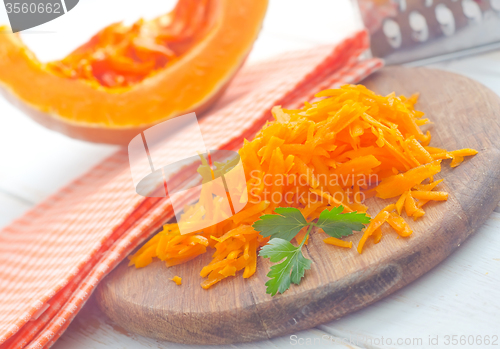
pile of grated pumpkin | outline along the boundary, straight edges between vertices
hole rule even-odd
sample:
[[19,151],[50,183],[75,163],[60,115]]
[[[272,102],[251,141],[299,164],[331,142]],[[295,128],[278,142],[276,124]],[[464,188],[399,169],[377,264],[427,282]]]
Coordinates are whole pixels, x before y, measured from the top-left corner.
[[[451,151],[429,146],[431,136],[429,130],[424,134],[420,128],[429,122],[420,111],[413,109],[419,95],[408,97],[394,95],[380,96],[361,85],[345,85],[338,89],[327,89],[315,95],[319,99],[312,103],[306,102],[302,109],[290,110],[274,107],[272,111],[275,120],[267,123],[252,141],[245,141],[239,152],[247,179],[248,203],[245,208],[228,219],[192,234],[181,235],[176,224],[168,224],[130,258],[130,264],[139,268],[149,265],[156,256],[170,266],[186,262],[206,252],[208,247],[215,249],[211,262],[201,270],[200,275],[205,278],[201,285],[205,289],[241,270],[245,279],[256,272],[258,251],[270,238],[264,238],[251,226],[262,214],[272,214],[275,207],[297,207],[308,221],[317,219],[322,210],[342,205],[345,212],[366,212],[368,208],[363,201],[374,196],[384,199],[397,198],[394,203],[381,210],[370,222],[357,246],[360,254],[368,238],[377,244],[382,237],[381,226],[386,222],[402,237],[409,237],[413,232],[406,220],[410,217],[417,219],[425,214],[423,207],[427,202],[448,200],[448,193],[434,189],[444,180],[434,180],[433,176],[440,172],[442,159],[451,159],[451,167],[457,167],[465,157],[477,154],[477,150],[465,149]],[[185,208],[181,221],[204,215],[203,220],[216,219],[217,210],[204,210],[202,200]],[[350,249],[353,243],[330,237],[324,242]],[[294,238],[299,244],[302,240],[305,232],[301,232]],[[279,180],[285,175],[288,181]]]

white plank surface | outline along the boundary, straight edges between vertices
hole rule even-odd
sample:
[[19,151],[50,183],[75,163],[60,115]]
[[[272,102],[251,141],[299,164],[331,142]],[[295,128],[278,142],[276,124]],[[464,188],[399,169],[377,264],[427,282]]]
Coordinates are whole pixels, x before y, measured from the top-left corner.
[[[483,336],[500,335],[500,208],[494,213],[477,233],[441,264],[419,279],[396,293],[360,311],[314,329],[266,341],[228,346],[223,348],[275,348],[298,347],[341,348],[491,348],[500,347],[500,338],[496,345],[446,345],[446,335]],[[0,98],[0,227],[5,225],[116,150],[116,147],[92,144],[70,139],[37,125],[4,100]],[[306,49],[320,43],[335,43],[359,27],[348,0],[272,0],[263,30],[250,57],[254,61],[294,49]],[[142,0],[139,7],[135,0],[80,0],[78,7],[67,15],[22,34],[29,46],[45,61],[63,56],[105,24],[122,19],[130,22],[141,16],[151,17],[172,8],[174,1]],[[157,341],[126,332],[104,316],[91,299],[53,348],[59,349],[142,348],[187,348],[192,346]],[[500,51],[433,65],[438,68],[457,72],[478,80],[500,95]],[[6,22],[6,14],[0,5],[0,23]],[[429,344],[429,335],[434,340],[438,335],[438,345]]]
[[19,198],[7,193],[0,191],[0,227],[5,226],[14,219],[19,217],[27,210],[32,207],[32,203]]
[[[92,298],[85,307],[77,317],[65,334],[56,342],[53,348],[58,349],[66,348],[77,349],[101,349],[108,348],[112,349],[125,348],[149,349],[150,348],[170,348],[174,349],[195,348],[203,349],[210,348],[214,346],[197,346],[166,342],[144,337],[128,332],[114,323],[103,314],[102,314]],[[297,341],[297,343],[303,339],[305,344],[307,339],[313,344],[322,346],[327,345],[328,348],[339,349],[355,349],[360,347],[332,342],[330,334],[319,329],[311,329],[313,330],[299,332],[295,334],[296,338],[281,337],[263,341],[233,345],[216,346],[217,348],[226,349],[234,348],[247,349],[282,348],[289,346],[290,342]]]
[[[471,238],[467,240],[450,256],[438,266],[414,282],[388,297],[358,312],[349,315],[341,319],[318,327],[324,331],[340,337],[349,335],[376,338],[391,338],[394,344],[398,338],[422,338],[422,344],[428,344],[428,339],[438,337],[441,347],[445,347],[445,335],[500,336],[500,303],[498,298],[500,281],[500,213],[494,212],[484,225]],[[369,348],[401,348],[397,345],[372,346],[366,338],[363,345]],[[419,348],[423,346],[412,344],[403,347]],[[489,347],[479,345],[465,346],[470,348]]]

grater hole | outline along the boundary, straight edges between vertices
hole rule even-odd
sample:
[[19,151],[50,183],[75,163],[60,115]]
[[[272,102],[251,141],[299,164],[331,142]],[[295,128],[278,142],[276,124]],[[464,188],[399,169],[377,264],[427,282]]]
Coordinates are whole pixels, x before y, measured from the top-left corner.
[[462,0],[462,6],[464,15],[468,18],[470,22],[475,23],[480,23],[482,19],[482,14],[481,10],[479,6],[475,1],[471,0]]
[[424,16],[420,12],[416,11],[412,11],[409,16],[409,24],[412,30],[412,37],[415,41],[419,42],[423,42],[427,40],[429,36],[429,32],[426,20]]
[[401,46],[402,40],[401,32],[399,24],[395,21],[391,19],[386,19],[383,24],[383,29],[382,27],[385,37],[386,35],[387,40],[391,47],[395,48],[399,48]]
[[455,21],[453,13],[446,5],[441,3],[436,6],[435,11],[436,18],[439,24],[444,35],[451,36],[455,31]]
[[431,7],[433,3],[433,0],[425,0],[424,4],[426,8],[427,7]]
[[396,0],[396,1],[398,4],[398,8],[401,13],[405,12],[407,8],[407,4],[406,0]]
[[500,13],[500,0],[490,0],[491,7],[496,11],[499,11]]

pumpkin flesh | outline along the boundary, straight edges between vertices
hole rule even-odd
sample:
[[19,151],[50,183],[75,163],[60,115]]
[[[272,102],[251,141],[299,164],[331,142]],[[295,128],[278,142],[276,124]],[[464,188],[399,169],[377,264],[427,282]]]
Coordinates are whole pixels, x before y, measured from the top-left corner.
[[[98,142],[117,144],[125,144],[139,132],[169,118],[193,111],[200,113],[217,98],[242,64],[258,34],[267,8],[267,0],[209,0],[204,1],[182,0],[171,13],[148,22],[140,21],[130,27],[114,24],[104,29],[90,40],[61,61],[42,64],[14,33],[0,36],[0,82],[11,97],[22,102],[21,106],[36,120],[48,127],[76,138]],[[195,10],[201,11],[199,16],[188,15]]]

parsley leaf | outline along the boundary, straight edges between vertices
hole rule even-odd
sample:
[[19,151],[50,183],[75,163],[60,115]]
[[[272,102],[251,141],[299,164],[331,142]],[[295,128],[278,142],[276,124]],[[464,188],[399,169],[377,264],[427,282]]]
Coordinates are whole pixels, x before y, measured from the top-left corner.
[[[322,211],[317,222],[308,222],[297,208],[281,207],[274,210],[277,214],[269,214],[261,216],[252,226],[255,230],[260,232],[262,236],[271,238],[267,245],[263,246],[259,253],[261,257],[269,258],[272,263],[281,262],[270,267],[270,272],[266,275],[270,278],[266,283],[266,293],[273,295],[277,293],[283,293],[290,287],[291,283],[299,284],[305,273],[311,266],[311,261],[303,256],[302,248],[313,227],[318,227],[330,236],[338,238],[352,234],[353,230],[360,231],[371,219],[363,213],[354,212],[342,214],[344,207],[340,206],[331,209],[330,211],[326,209]],[[299,246],[295,247],[290,242],[303,227],[309,227]]]
[[359,231],[364,228],[364,225],[369,223],[370,219],[366,214],[354,212],[342,214],[343,206],[333,208],[329,211],[326,209],[322,211],[315,226],[322,229],[327,234],[333,237],[339,238],[354,234],[353,231]]
[[289,207],[280,207],[273,210],[278,214],[267,214],[260,217],[260,219],[253,224],[253,228],[257,231],[259,231],[263,237],[280,238],[290,242],[301,229],[309,225],[309,224],[297,208]]
[[270,258],[270,262],[278,262],[283,260],[281,263],[273,265],[267,275],[271,279],[266,282],[266,293],[271,294],[272,297],[278,292],[283,293],[290,287],[291,283],[299,284],[305,273],[305,270],[310,269],[311,264],[311,260],[304,257],[301,250],[303,243],[296,247],[290,243],[290,242],[280,238],[274,238],[266,245],[260,251],[259,255],[263,257]]

